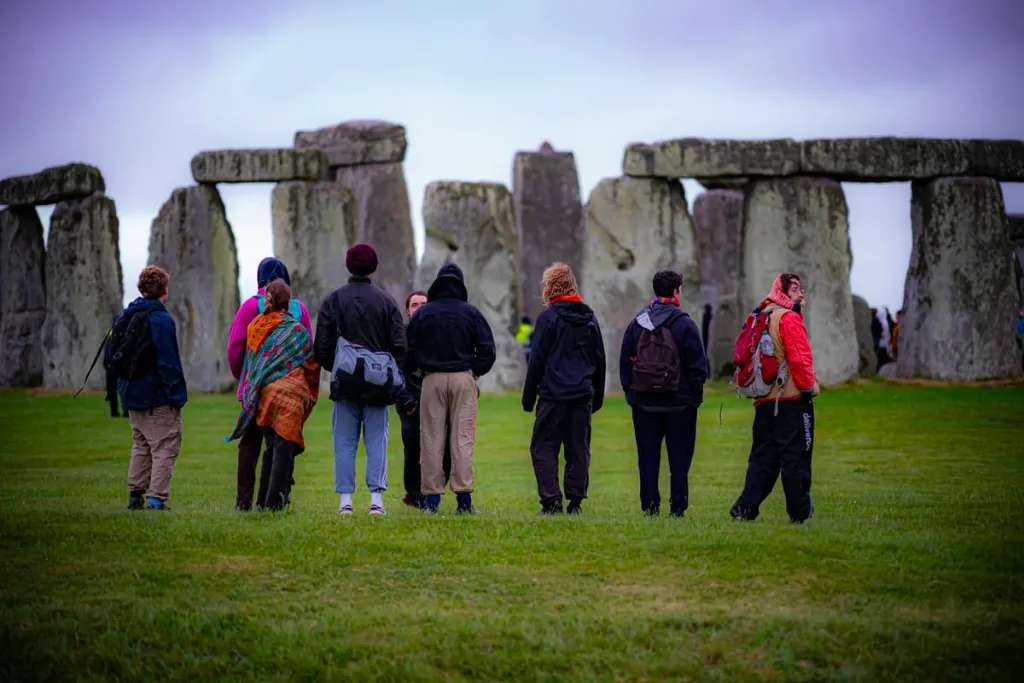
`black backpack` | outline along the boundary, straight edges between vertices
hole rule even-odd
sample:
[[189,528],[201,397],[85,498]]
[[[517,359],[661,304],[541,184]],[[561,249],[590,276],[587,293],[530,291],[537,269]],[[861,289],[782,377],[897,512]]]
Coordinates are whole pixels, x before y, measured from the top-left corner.
[[108,371],[119,379],[137,379],[151,370],[156,364],[156,351],[150,331],[149,310],[136,312],[130,315],[123,314],[115,321],[106,350],[104,364]]

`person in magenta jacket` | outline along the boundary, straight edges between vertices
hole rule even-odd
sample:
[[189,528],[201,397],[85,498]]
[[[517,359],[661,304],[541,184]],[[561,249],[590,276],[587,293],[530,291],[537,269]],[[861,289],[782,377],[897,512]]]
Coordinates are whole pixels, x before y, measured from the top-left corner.
[[[245,353],[247,328],[250,322],[259,315],[266,285],[276,279],[283,279],[290,287],[290,278],[286,265],[277,258],[267,257],[260,262],[257,272],[258,292],[241,303],[230,329],[227,345],[227,356],[230,369],[236,380],[241,378]],[[256,470],[263,439],[263,430],[252,425],[240,438],[238,450],[236,509],[243,511],[251,509],[255,482]],[[313,337],[312,325],[306,305],[296,297],[292,297],[290,305],[292,314]],[[240,380],[236,397],[241,402],[244,386]]]

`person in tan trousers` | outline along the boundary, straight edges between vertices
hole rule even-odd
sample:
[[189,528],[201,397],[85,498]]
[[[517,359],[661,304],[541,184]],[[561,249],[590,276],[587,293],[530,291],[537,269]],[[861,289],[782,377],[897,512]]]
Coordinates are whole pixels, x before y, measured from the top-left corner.
[[182,429],[181,410],[187,400],[187,391],[181,364],[174,321],[164,307],[169,291],[169,274],[158,266],[147,266],[139,276],[138,287],[142,296],[133,301],[122,313],[115,323],[109,344],[122,402],[128,413],[132,434],[131,457],[128,476],[129,509],[167,509],[172,473],[181,445]]
[[481,313],[468,302],[468,295],[461,269],[456,264],[447,264],[440,269],[437,277],[428,290],[428,302],[411,318],[407,331],[409,354],[407,365],[411,372],[422,371],[424,375],[420,402],[421,478],[422,508],[425,513],[436,514],[445,487],[443,465],[446,440],[451,450],[451,487],[457,498],[456,514],[476,514],[472,504],[473,462],[478,394],[476,379],[488,372],[495,362],[495,349],[492,331]]

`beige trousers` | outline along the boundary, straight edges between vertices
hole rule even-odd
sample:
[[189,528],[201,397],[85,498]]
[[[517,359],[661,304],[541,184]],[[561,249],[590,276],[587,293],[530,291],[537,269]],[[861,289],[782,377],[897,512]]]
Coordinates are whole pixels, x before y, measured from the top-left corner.
[[445,485],[443,466],[446,438],[450,445],[451,459],[451,489],[457,493],[470,493],[473,487],[473,452],[476,425],[478,394],[476,383],[470,371],[447,373],[430,373],[424,378],[420,403],[420,441],[421,491],[423,495],[435,495],[444,493]]
[[181,413],[180,409],[164,405],[149,411],[129,410],[129,421],[132,428],[133,439],[128,477],[129,491],[144,491],[146,495],[165,501],[169,498],[169,489],[173,468],[181,446],[182,430]]

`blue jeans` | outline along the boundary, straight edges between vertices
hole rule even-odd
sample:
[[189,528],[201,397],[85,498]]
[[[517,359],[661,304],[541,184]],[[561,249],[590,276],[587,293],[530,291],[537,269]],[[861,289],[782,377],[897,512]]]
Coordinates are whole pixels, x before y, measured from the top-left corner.
[[370,406],[345,400],[334,402],[332,424],[334,448],[336,492],[351,494],[355,489],[355,460],[361,427],[367,456],[366,483],[371,492],[384,492],[387,487],[388,406]]

